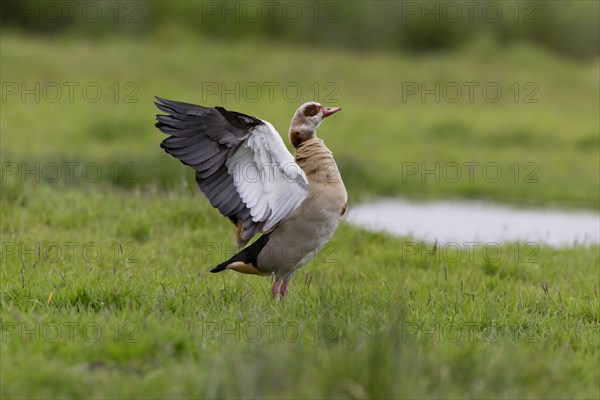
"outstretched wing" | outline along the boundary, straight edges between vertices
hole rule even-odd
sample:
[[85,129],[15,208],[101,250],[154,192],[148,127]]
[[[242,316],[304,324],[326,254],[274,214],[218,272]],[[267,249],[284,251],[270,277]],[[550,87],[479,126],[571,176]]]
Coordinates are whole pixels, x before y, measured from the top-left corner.
[[169,136],[160,145],[166,152],[195,169],[197,183],[212,205],[238,226],[238,241],[241,245],[246,243],[257,233],[268,232],[301,204],[308,195],[308,182],[305,175],[285,146],[279,134],[270,123],[251,116],[227,110],[221,107],[212,108],[158,98],[156,106],[168,115],[157,115],[156,127]]

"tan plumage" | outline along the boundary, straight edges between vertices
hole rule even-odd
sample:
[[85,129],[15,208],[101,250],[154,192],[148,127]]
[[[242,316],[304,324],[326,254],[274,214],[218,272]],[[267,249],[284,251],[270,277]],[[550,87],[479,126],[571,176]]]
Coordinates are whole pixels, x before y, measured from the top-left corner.
[[271,234],[268,242],[259,255],[258,264],[261,270],[278,274],[286,283],[290,280],[296,270],[312,259],[329,241],[342,219],[347,200],[347,194],[340,174],[332,154],[320,139],[314,137],[304,142],[296,151],[296,160],[307,176],[309,183],[309,194],[306,200],[282,222]]

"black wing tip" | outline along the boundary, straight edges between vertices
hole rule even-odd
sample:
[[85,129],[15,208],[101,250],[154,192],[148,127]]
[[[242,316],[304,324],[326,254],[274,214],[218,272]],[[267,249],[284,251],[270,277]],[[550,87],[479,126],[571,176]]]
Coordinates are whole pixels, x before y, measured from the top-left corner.
[[171,106],[188,107],[195,107],[204,109],[207,108],[211,108],[209,107],[203,106],[193,103],[186,102],[175,100],[168,99],[158,96],[154,96],[154,97],[157,101],[163,105],[173,107]]
[[220,106],[213,107],[220,112],[226,120],[234,126],[241,129],[247,129],[251,128],[255,126],[262,125],[264,122],[260,119],[249,115],[234,111],[230,111]]
[[227,268],[228,262],[227,262],[220,264],[209,271],[212,273],[217,273],[223,271]]
[[175,101],[164,98],[158,96],[154,96],[154,97],[156,101],[154,102],[155,106],[163,111],[161,108],[162,107],[172,107],[173,104],[176,103]]
[[188,103],[184,103],[177,101],[168,99],[158,96],[154,96],[154,98],[158,101],[154,103],[156,104],[157,102],[163,105],[175,104],[179,103],[186,104],[190,104]]

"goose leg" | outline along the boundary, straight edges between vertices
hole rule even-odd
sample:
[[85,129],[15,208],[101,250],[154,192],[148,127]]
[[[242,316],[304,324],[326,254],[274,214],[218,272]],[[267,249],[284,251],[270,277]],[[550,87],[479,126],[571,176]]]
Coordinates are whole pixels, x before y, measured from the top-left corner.
[[282,280],[278,279],[273,283],[272,290],[272,298],[273,300],[278,296],[276,295],[281,295],[282,285],[284,283]]
[[288,281],[284,281],[281,287],[280,291],[280,295],[282,298],[283,299],[287,296],[288,290]]

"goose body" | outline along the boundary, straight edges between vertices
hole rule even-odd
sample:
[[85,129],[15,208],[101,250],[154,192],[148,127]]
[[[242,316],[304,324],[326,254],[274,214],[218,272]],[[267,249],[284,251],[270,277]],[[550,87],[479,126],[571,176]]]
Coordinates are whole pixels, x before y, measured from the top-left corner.
[[347,206],[347,193],[332,153],[316,135],[317,128],[324,119],[341,109],[328,108],[314,102],[304,104],[295,112],[289,131],[289,138],[295,149],[295,156],[291,155],[274,127],[266,121],[219,107],[211,108],[157,98],[157,107],[168,115],[157,115],[157,128],[170,136],[160,144],[165,151],[195,169],[198,186],[205,193],[211,204],[236,225],[236,241],[241,248],[254,236],[262,234],[258,239],[235,255],[210,271],[217,272],[229,269],[244,273],[275,276],[272,292],[273,297],[287,295],[289,282],[296,270],[314,258],[330,240],[342,219]]

